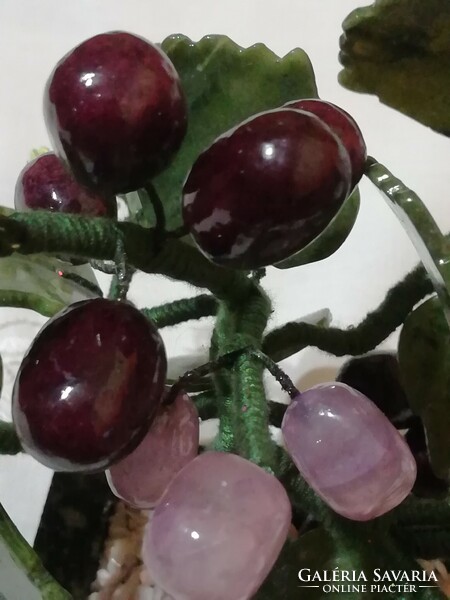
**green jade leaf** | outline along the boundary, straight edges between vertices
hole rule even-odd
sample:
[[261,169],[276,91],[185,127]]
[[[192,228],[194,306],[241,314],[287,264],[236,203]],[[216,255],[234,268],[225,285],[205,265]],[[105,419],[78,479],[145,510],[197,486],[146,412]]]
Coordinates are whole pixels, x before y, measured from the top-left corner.
[[450,471],[450,335],[447,322],[443,313],[442,306],[437,298],[431,298],[414,310],[405,321],[400,337],[398,351],[401,376],[412,410],[421,417],[425,428],[428,448],[431,464],[435,473],[439,477],[448,479]]
[[[299,578],[299,572],[303,573],[305,579],[307,574],[306,569],[310,569],[310,573],[314,573],[317,569],[321,572],[325,569],[332,569],[337,565],[333,564],[334,552],[334,546],[331,538],[324,529],[319,528],[302,535],[296,541],[287,541],[273,569],[256,596],[254,600],[270,600],[277,597],[282,589],[284,600],[296,600],[300,598],[304,600],[321,600],[324,595],[321,588],[303,587],[309,585],[316,585],[313,583],[302,582]],[[336,597],[330,594],[331,598]]]
[[0,506],[0,600],[70,600],[71,596],[45,571],[37,555],[18,531],[1,505]]
[[381,101],[445,135],[450,136],[450,4],[449,0],[377,0],[372,5],[354,10],[343,22],[344,33],[340,43],[341,47],[340,60],[344,67],[339,76],[340,83],[349,90],[377,95]]
[[338,213],[321,234],[303,249],[294,255],[273,266],[282,269],[291,268],[319,261],[327,258],[337,251],[344,243],[351,231],[356,221],[359,212],[360,204],[360,195],[357,187],[350,196],[345,201]]
[[[280,596],[280,590],[283,591],[283,600],[323,600],[327,598],[336,599],[345,597],[351,600],[360,600],[373,596],[368,592],[324,592],[323,587],[326,583],[315,581],[308,581],[316,571],[331,573],[334,569],[351,571],[355,568],[350,559],[343,550],[337,547],[330,534],[324,528],[320,527],[301,535],[296,541],[287,541],[271,573],[255,597],[255,600],[271,600]],[[366,573],[369,575],[370,569]]]
[[172,35],[162,43],[162,48],[172,61],[180,76],[188,101],[188,131],[180,150],[170,167],[153,181],[164,204],[168,229],[177,229],[181,224],[181,192],[186,177],[197,156],[221,134],[247,118],[262,111],[279,107],[291,100],[309,97],[318,97],[313,70],[309,59],[303,50],[295,49],[282,58],[278,57],[264,45],[259,44],[243,49],[226,36],[214,35],[204,37],[197,43],[182,35]]
[[31,309],[45,316],[52,316],[68,305],[81,300],[98,297],[101,293],[91,267],[87,264],[76,266],[55,257],[46,256],[41,254],[31,255],[12,254],[11,256],[0,258],[0,306],[13,306]]
[[365,174],[379,190],[387,203],[402,225],[416,249],[437,294],[440,299],[450,328],[450,242],[448,236],[443,235],[438,225],[424,203],[414,191],[408,188],[385,167],[372,157],[367,157]]

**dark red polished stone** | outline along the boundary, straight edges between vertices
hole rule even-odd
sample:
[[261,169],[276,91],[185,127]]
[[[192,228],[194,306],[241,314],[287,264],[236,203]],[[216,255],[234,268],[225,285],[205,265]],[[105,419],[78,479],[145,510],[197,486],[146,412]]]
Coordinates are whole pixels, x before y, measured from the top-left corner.
[[103,217],[115,217],[117,213],[117,204],[114,196],[107,197],[95,193],[83,187],[75,180],[58,157],[53,153],[48,153],[40,156],[25,166],[18,178],[15,190],[15,208],[19,211],[26,211],[43,209],[55,212],[71,213]]
[[342,141],[349,155],[352,166],[352,189],[358,184],[364,172],[367,155],[367,149],[361,131],[353,118],[346,111],[332,103],[317,99],[303,99],[286,104],[286,107],[299,109],[313,113],[332,129],[332,130]]
[[253,269],[277,262],[300,250],[321,233],[338,211],[350,190],[351,168],[348,156],[338,138],[315,115],[297,110],[278,109],[256,115],[220,137],[200,155],[189,174],[183,190],[183,218],[200,249],[214,262],[234,268]]
[[87,186],[116,194],[128,192],[141,187],[166,166],[180,145],[185,133],[187,108],[178,75],[169,59],[158,47],[139,37],[123,32],[110,32],[88,39],[66,55],[57,65],[48,81],[44,98],[44,110],[47,127],[57,153],[68,162],[77,179]]
[[135,308],[129,304],[103,299],[94,299],[73,304],[54,317],[41,329],[24,358],[18,373],[13,392],[13,418],[17,432],[26,451],[43,464],[55,470],[92,472],[103,469],[133,450],[145,435],[160,404],[164,389],[166,370],[166,358],[163,343],[155,327]]

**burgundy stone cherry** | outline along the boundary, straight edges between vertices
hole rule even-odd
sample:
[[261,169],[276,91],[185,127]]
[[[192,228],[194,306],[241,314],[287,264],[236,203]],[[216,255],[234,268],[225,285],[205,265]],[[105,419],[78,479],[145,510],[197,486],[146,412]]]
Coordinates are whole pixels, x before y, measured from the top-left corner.
[[44,100],[45,119],[50,136],[58,154],[68,162],[76,178],[86,186],[116,194],[129,192],[141,187],[166,166],[182,142],[186,130],[187,106],[178,75],[168,57],[155,45],[139,37],[123,32],[110,32],[90,38],[71,51],[58,63],[47,84]]
[[107,474],[108,482],[114,494],[132,506],[143,509],[153,508],[157,504],[167,487],[178,472],[198,454],[199,440],[199,418],[195,405],[186,393],[180,392],[172,404],[165,406],[161,406],[148,432],[137,448],[122,460],[111,467]]
[[166,372],[166,358],[163,343],[155,327],[135,308],[128,303],[99,299],[94,299],[73,304],[48,321],[37,335],[22,362],[14,385],[12,410],[15,427],[25,450],[46,466],[59,471],[80,471],[91,472],[104,469],[135,448],[147,431],[161,402]]
[[202,252],[214,262],[230,267],[245,269],[254,269],[280,261],[300,250],[321,233],[338,211],[349,193],[351,177],[351,165],[343,145],[327,126],[311,113],[288,109],[278,109],[256,115],[220,137],[200,155],[189,174],[184,187],[182,204],[184,221]]
[[72,176],[58,157],[53,153],[46,153],[38,157],[24,167],[17,180],[15,191],[15,208],[19,211],[26,211],[43,209],[55,212],[71,213],[102,217],[115,217],[117,213],[117,204],[114,196],[108,197],[94,193],[80,185]]
[[298,469],[310,485],[334,511],[347,518],[359,521],[366,521],[382,515],[401,503],[411,491],[416,477],[416,463],[404,439],[379,409],[363,394],[342,383],[335,382],[315,386],[295,398],[286,410],[282,425],[282,430],[287,449]]
[[349,155],[352,167],[352,189],[358,184],[364,172],[367,155],[367,149],[360,129],[355,121],[346,111],[330,102],[328,102],[318,99],[304,99],[291,102],[284,106],[310,112],[320,118],[341,140]]

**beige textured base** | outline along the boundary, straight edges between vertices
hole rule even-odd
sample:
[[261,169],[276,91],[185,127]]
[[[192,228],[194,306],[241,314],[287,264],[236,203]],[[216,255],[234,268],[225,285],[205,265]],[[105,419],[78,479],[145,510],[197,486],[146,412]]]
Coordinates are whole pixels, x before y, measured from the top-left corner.
[[141,556],[142,534],[151,513],[133,509],[119,502],[111,520],[105,549],[95,581],[92,587],[93,592],[87,600],[172,600],[165,592],[155,586],[142,563]]

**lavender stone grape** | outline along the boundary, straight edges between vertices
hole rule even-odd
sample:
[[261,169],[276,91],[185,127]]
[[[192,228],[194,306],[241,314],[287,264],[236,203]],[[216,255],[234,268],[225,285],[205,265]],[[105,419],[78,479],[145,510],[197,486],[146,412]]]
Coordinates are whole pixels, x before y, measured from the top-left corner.
[[320,118],[339,138],[348,152],[352,168],[352,189],[356,186],[360,180],[364,172],[367,155],[367,149],[360,129],[355,121],[346,111],[332,103],[317,99],[303,99],[287,103],[286,107],[298,109],[310,112]]
[[17,211],[44,210],[55,212],[71,213],[102,217],[115,217],[117,213],[117,206],[115,196],[106,197],[88,190],[79,184],[57,156],[53,153],[47,153],[40,156],[25,166],[19,175],[15,190],[15,207]]
[[137,446],[147,431],[162,399],[166,370],[166,358],[163,343],[155,327],[135,308],[128,303],[99,299],[77,302],[63,310],[45,324],[34,340],[20,366],[14,386],[12,410],[15,427],[25,450],[43,464],[57,471],[78,471],[91,472],[103,470]]
[[402,436],[376,406],[362,394],[342,383],[331,383],[314,386],[294,399],[286,411],[282,426],[283,436],[289,453],[304,478],[334,511],[347,518],[359,521],[370,520],[387,512],[402,502],[411,491],[416,477],[416,463]]
[[340,209],[350,190],[351,168],[349,157],[342,143],[320,119],[310,113],[288,109],[278,109],[256,115],[221,136],[199,156],[187,178],[183,191],[182,209],[184,222],[202,252],[215,263],[234,268],[252,269],[279,262],[300,250],[321,233]]
[[77,179],[86,186],[115,194],[129,192],[145,185],[149,180],[166,167],[182,142],[186,129],[187,111],[185,98],[178,75],[168,57],[155,45],[141,38],[125,32],[112,32],[98,35],[85,41],[70,52],[57,64],[47,83],[44,100],[44,112],[48,131],[57,152],[70,166]]
[[143,550],[144,562],[154,580],[176,600],[246,600],[252,597],[271,569],[286,539],[291,519],[291,508],[286,492],[277,479],[254,464],[238,456],[226,453],[208,452],[199,456],[182,469],[169,486],[144,533]]
[[168,406],[161,406],[148,432],[138,447],[121,461],[112,466],[107,473],[108,482],[115,495],[134,507],[144,509],[152,508],[157,504],[168,485],[178,472],[198,454],[199,438],[199,419],[197,411],[192,401],[186,393],[180,392],[173,403]]

